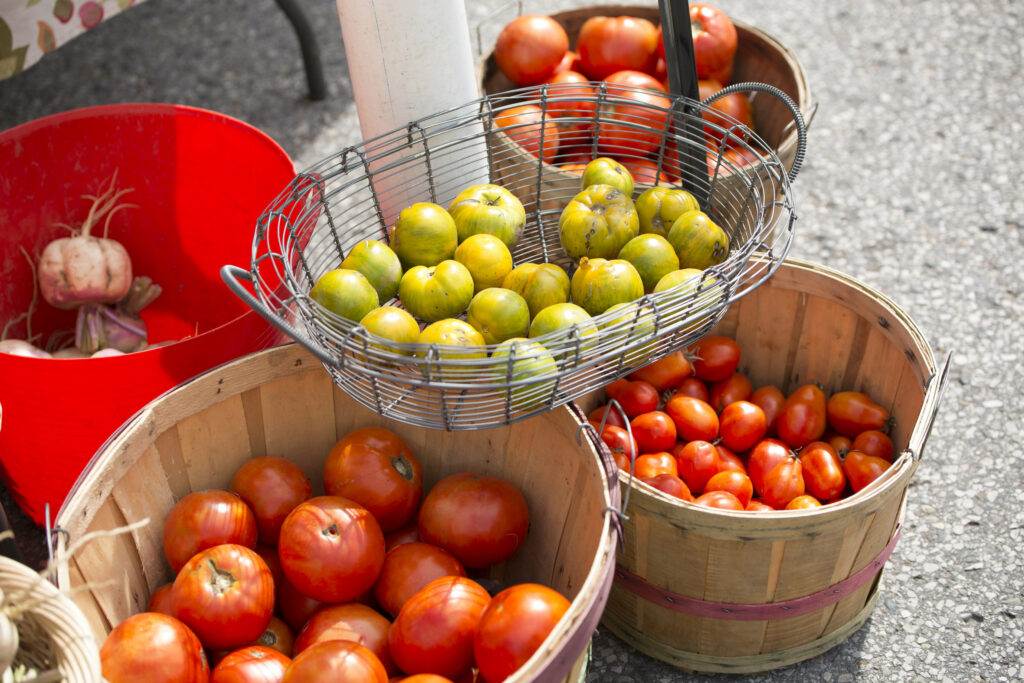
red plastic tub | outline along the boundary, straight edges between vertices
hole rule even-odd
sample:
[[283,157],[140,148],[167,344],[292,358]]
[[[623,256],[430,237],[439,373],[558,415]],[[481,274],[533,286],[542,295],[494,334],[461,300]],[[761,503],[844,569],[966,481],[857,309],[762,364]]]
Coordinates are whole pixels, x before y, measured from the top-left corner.
[[[134,275],[150,276],[164,291],[143,313],[151,343],[176,340],[168,345],[123,356],[72,360],[35,359],[0,353],[0,473],[17,503],[40,525],[48,502],[54,515],[83,468],[111,433],[150,400],[211,367],[284,340],[226,288],[218,276],[223,263],[249,262],[254,228],[260,214],[295,174],[293,162],[275,140],[242,121],[211,111],[169,104],[119,104],[75,110],[43,118],[0,133],[0,327],[27,309],[32,298],[32,270],[19,248],[23,247],[35,260],[50,240],[69,234],[58,223],[80,225],[90,204],[80,196],[105,189],[116,169],[118,188],[135,188],[122,199],[139,207],[118,211],[110,221],[109,236],[123,243],[132,258]],[[55,332],[74,329],[75,311],[59,311],[40,299],[31,321],[33,333],[42,333],[42,345]],[[7,336],[24,338],[27,331],[23,322],[13,327]]]

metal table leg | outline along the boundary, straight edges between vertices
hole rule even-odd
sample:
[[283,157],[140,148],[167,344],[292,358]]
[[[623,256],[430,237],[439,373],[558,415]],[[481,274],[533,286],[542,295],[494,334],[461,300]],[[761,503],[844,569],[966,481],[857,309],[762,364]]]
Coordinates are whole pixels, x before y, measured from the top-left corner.
[[305,15],[294,0],[274,0],[292,24],[299,40],[309,89],[309,97],[315,101],[323,100],[326,96],[326,87],[321,64],[319,51],[315,36]]

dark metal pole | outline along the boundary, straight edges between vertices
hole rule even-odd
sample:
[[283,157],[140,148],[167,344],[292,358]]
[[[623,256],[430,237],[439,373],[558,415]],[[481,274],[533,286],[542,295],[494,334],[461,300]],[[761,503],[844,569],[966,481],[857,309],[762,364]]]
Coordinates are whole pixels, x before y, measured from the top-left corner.
[[284,13],[291,23],[299,41],[308,85],[310,98],[315,101],[323,100],[326,96],[326,86],[323,74],[318,45],[308,20],[298,5],[292,0],[275,0],[277,5]]

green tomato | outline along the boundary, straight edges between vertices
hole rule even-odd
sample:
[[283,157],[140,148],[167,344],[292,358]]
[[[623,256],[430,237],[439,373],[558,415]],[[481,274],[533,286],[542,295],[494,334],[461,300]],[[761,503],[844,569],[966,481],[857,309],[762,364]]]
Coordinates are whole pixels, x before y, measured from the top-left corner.
[[559,236],[563,249],[574,260],[584,257],[613,259],[627,242],[639,233],[639,225],[637,213],[630,196],[609,185],[599,184],[587,187],[575,196],[562,211],[559,222]]
[[539,312],[530,324],[529,339],[536,339],[548,347],[556,361],[562,369],[576,366],[583,362],[596,347],[598,340],[598,330],[589,313],[581,307],[572,303],[558,303],[547,307]]
[[494,287],[483,290],[474,296],[467,309],[467,322],[482,335],[487,344],[497,344],[513,337],[526,337],[530,322],[529,307],[524,298],[512,290]]
[[558,368],[554,358],[541,343],[518,337],[502,341],[491,355],[496,381],[510,383],[509,387],[504,390],[511,411],[523,411],[536,409],[548,403],[557,378]]
[[564,270],[556,264],[548,263],[543,264],[525,263],[517,266],[503,280],[502,287],[516,292],[525,299],[529,307],[531,318],[548,306],[558,303],[566,303],[570,298],[570,279]]
[[516,243],[521,236],[525,226],[526,217],[524,208],[520,200],[511,192],[502,186],[494,184],[479,184],[467,188],[460,192],[451,203],[448,210],[456,225],[459,243],[473,235],[486,234],[498,237],[505,245],[510,247]]
[[338,316],[357,323],[369,312],[379,305],[377,292],[363,274],[354,270],[339,268],[330,271],[321,276],[310,292],[310,297],[325,308]]
[[696,268],[701,269],[721,263],[728,257],[730,242],[726,232],[706,214],[698,210],[692,210],[683,213],[674,221],[667,237],[677,254],[681,268]]
[[663,276],[679,268],[679,259],[671,243],[665,238],[656,234],[641,234],[631,240],[620,250],[618,258],[625,260],[632,264],[639,274],[643,282],[644,292],[651,292]]
[[618,161],[609,157],[598,157],[586,164],[582,176],[582,188],[584,189],[593,185],[602,184],[609,185],[621,191],[628,197],[632,197],[634,189],[634,179],[628,169]]
[[513,268],[513,261],[510,251],[503,241],[494,235],[486,234],[476,234],[468,237],[455,250],[454,258],[468,268],[473,278],[476,292],[492,287],[500,287],[504,279]]
[[469,270],[462,264],[454,260],[446,260],[434,267],[418,266],[409,269],[402,277],[399,287],[399,297],[404,307],[415,316],[429,323],[448,318],[453,318],[465,311],[473,296],[474,283]]
[[358,271],[366,277],[378,293],[379,302],[385,302],[391,299],[396,295],[402,274],[402,267],[398,256],[385,244],[377,240],[364,240],[353,247],[342,262],[341,267]]
[[580,306],[593,316],[599,315],[615,304],[629,302],[644,296],[644,283],[639,273],[629,262],[621,259],[608,260],[600,259],[591,260],[584,258],[573,276],[571,288],[574,303]]
[[398,256],[403,267],[407,269],[417,265],[434,266],[453,257],[457,244],[457,230],[453,219],[443,207],[429,202],[419,202],[401,211],[391,234],[391,248]]
[[666,236],[673,223],[681,214],[691,210],[699,210],[699,205],[695,197],[686,190],[661,186],[654,186],[641,193],[634,203],[638,214],[640,234],[652,233],[657,235]]

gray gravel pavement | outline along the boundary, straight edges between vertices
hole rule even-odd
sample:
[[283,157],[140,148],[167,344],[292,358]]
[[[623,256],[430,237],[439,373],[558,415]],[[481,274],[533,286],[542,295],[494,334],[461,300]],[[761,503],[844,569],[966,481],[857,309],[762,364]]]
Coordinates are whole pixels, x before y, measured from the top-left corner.
[[[839,647],[799,665],[745,678],[749,681],[1008,681],[1024,679],[1024,425],[1018,403],[1024,380],[1024,200],[1019,189],[1024,172],[1024,81],[1021,76],[1024,4],[1010,0],[896,2],[719,0],[722,10],[777,37],[801,58],[819,108],[810,130],[807,159],[793,189],[799,218],[792,254],[837,268],[888,294],[918,322],[939,359],[954,350],[951,379],[925,457],[912,482],[904,534],[886,567],[877,609],[864,627]],[[302,0],[318,36],[330,95],[324,102],[308,102],[295,36],[273,2],[151,0],[81,36],[17,77],[0,83],[0,130],[66,109],[123,101],[179,102],[217,110],[252,123],[278,140],[301,168],[360,140],[335,2]],[[725,676],[691,676],[635,652],[612,635],[597,632],[588,680],[616,683],[721,679]],[[506,3],[496,0],[469,0],[468,11],[473,27]],[[552,2],[542,5],[550,11],[593,3]],[[484,35],[492,40],[499,27],[488,21]]]

